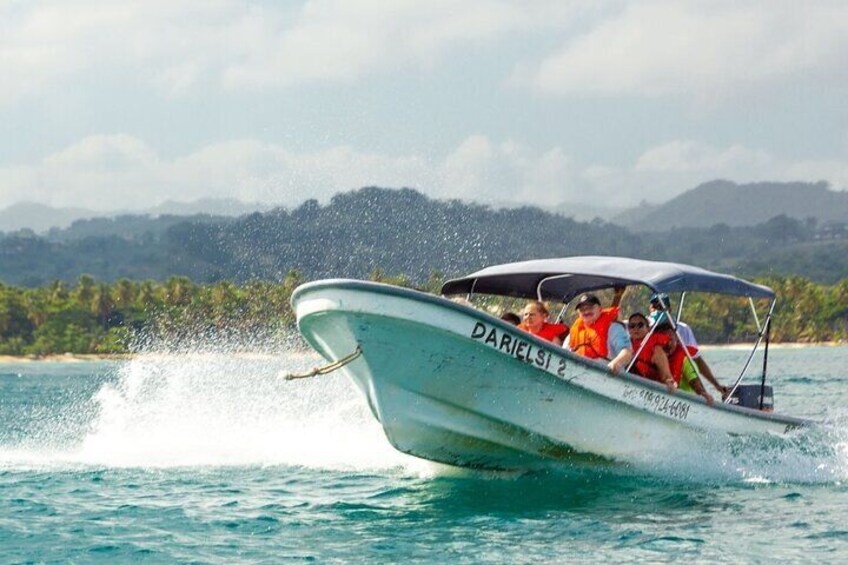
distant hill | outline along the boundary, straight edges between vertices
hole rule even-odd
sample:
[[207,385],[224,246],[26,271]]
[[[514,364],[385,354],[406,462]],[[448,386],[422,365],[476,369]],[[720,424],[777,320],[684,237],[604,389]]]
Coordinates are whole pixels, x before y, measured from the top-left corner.
[[621,211],[607,219],[612,223],[619,225],[628,227],[637,231],[643,231],[652,221],[652,217],[662,205],[649,203],[643,200],[640,204],[635,207]]
[[107,219],[122,216],[149,216],[153,217],[166,216],[193,216],[202,215],[236,217],[259,211],[266,211],[272,209],[274,205],[261,203],[247,203],[234,199],[203,198],[195,201],[181,202],[170,200],[151,208],[138,210],[121,210],[106,212],[82,208],[56,208],[46,205],[29,202],[16,203],[0,211],[0,232],[12,232],[24,229],[29,229],[37,233],[43,233],[53,228],[60,230],[67,228],[77,221],[94,218]]
[[611,207],[581,203],[568,202],[564,202],[547,211],[579,221],[590,221],[599,218],[605,221],[609,221],[626,210],[620,207]]
[[172,200],[168,200],[154,207],[134,213],[155,216],[165,215],[182,216],[207,215],[237,217],[256,212],[264,212],[276,207],[271,204],[255,202],[248,203],[232,198],[203,198],[194,201],[186,202],[180,202]]
[[43,235],[50,241],[70,241],[94,237],[99,238],[115,236],[128,240],[157,237],[175,225],[188,222],[205,223],[227,223],[236,219],[229,216],[204,214],[182,215],[174,215],[162,214],[157,216],[145,215],[127,215],[110,217],[100,217],[76,220],[69,226],[62,229],[53,227]]
[[[552,207],[544,207],[546,211],[579,221],[590,221],[599,218],[605,221],[610,221],[618,215],[628,210],[622,207],[609,207],[601,205],[572,202],[563,202]],[[513,202],[507,201],[496,201],[491,203],[491,207],[495,209],[514,209],[523,207],[527,205],[526,203]]]
[[199,282],[263,280],[276,281],[295,269],[307,278],[342,277],[366,278],[376,268],[389,275],[402,274],[422,282],[436,270],[452,277],[494,264],[525,259],[577,255],[611,255],[683,262],[746,276],[801,274],[826,283],[848,277],[848,231],[844,225],[823,232],[807,221],[780,215],[755,226],[685,227],[663,232],[635,232],[602,221],[580,222],[534,208],[496,209],[455,200],[433,200],[412,189],[395,190],[372,187],[335,195],[325,207],[312,199],[292,211],[280,209],[233,218],[199,216],[189,219],[168,216],[86,221],[44,237],[28,233],[0,235],[0,282],[34,287],[58,279],[73,281],[85,272],[107,282],[121,278],[162,280],[181,274]]
[[41,204],[29,202],[20,202],[0,210],[0,232],[11,232],[23,229],[30,229],[38,233],[44,232],[53,227],[66,228],[75,220],[95,217],[102,214],[95,211],[82,208],[55,208]]
[[725,224],[729,226],[752,226],[781,215],[800,220],[815,218],[819,223],[834,222],[848,223],[848,192],[831,191],[826,182],[810,183],[796,182],[784,183],[770,182],[737,184],[723,179],[702,184],[649,211],[650,222],[638,210],[625,212],[611,220],[618,224],[639,231],[661,231],[678,227],[707,227],[718,224]]
[[[831,191],[826,183],[783,183],[771,182],[740,184],[724,180],[714,180],[700,185],[662,204],[643,202],[629,209],[582,203],[566,202],[545,209],[549,212],[581,222],[599,219],[638,231],[661,231],[681,227],[708,227],[718,224],[733,226],[754,226],[781,215],[800,220],[814,218],[820,224],[831,222],[848,223],[848,192]],[[149,217],[153,219],[168,216],[176,217],[185,216],[187,220],[199,219],[203,216],[235,218],[256,212],[269,212],[274,205],[263,203],[247,203],[234,199],[206,198],[189,202],[168,201],[151,208],[139,210],[122,210],[105,213],[83,208],[57,208],[35,203],[18,203],[0,211],[0,233],[9,233],[28,228],[37,233],[51,232],[51,237],[65,238],[74,236],[69,233],[62,236],[56,234],[79,220]],[[524,207],[520,203],[500,201],[491,204],[492,209],[516,209]],[[91,223],[76,231],[79,235],[93,227]],[[177,223],[178,218],[170,218],[159,225]],[[109,222],[96,222],[104,227]],[[109,229],[110,234],[121,230]]]

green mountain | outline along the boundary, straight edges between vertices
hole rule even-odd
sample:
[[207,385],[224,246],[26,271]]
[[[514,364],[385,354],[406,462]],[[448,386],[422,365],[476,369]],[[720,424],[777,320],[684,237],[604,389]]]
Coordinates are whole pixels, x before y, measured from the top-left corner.
[[638,231],[662,231],[679,227],[706,227],[722,223],[731,226],[752,226],[781,215],[800,220],[812,218],[821,224],[832,222],[848,223],[848,192],[831,191],[825,182],[812,183],[794,182],[784,183],[770,182],[739,184],[723,180],[715,180],[698,186],[651,210],[647,216],[638,210],[628,211],[614,217],[611,221]]
[[80,208],[55,208],[41,204],[29,202],[20,202],[0,210],[0,232],[13,232],[23,229],[27,229],[37,232],[44,232],[53,227],[64,228],[69,226],[74,221],[79,219],[96,217],[101,214],[92,210]]
[[132,229],[122,229],[120,221],[85,223],[87,230],[52,231],[49,238],[26,233],[0,235],[0,280],[12,285],[38,286],[57,279],[73,281],[85,272],[107,282],[122,278],[163,280],[179,274],[199,282],[263,280],[278,281],[293,269],[308,279],[328,277],[366,277],[376,269],[424,281],[436,270],[448,275],[463,274],[491,264],[535,258],[576,255],[617,255],[684,262],[747,276],[801,274],[826,283],[848,277],[848,232],[843,224],[822,229],[818,224],[781,215],[754,226],[679,227],[663,232],[636,232],[604,221],[580,222],[535,208],[495,209],[459,201],[435,201],[411,189],[393,190],[371,187],[336,195],[325,207],[311,199],[291,212],[282,208],[229,220],[205,216],[189,219],[136,217],[126,222]]

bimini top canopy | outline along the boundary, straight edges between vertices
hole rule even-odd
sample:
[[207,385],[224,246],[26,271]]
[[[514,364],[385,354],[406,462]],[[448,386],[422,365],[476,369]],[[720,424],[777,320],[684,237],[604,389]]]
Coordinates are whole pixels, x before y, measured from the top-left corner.
[[477,293],[530,298],[540,297],[546,300],[562,300],[566,302],[582,292],[624,285],[642,284],[657,292],[665,293],[694,291],[742,296],[754,298],[774,298],[774,293],[770,288],[745,281],[728,275],[711,272],[697,267],[677,263],[659,262],[617,257],[590,256],[535,260],[492,266],[464,277],[446,282],[442,288],[442,295]]

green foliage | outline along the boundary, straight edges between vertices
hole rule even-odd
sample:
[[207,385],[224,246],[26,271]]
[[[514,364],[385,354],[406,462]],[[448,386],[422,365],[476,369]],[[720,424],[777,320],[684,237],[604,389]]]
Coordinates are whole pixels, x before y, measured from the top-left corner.
[[[59,282],[33,289],[0,286],[0,354],[23,355],[41,355],[71,353],[125,353],[133,342],[143,335],[180,339],[208,335],[255,335],[272,328],[294,329],[295,317],[290,305],[291,293],[305,279],[296,271],[291,271],[277,284],[254,280],[241,285],[226,280],[210,284],[197,284],[185,277],[172,277],[163,283],[122,279],[110,285],[83,274],[71,288]],[[798,276],[773,277],[756,281],[773,288],[779,295],[770,337],[776,342],[802,342],[848,340],[848,278],[832,286],[820,285]],[[683,319],[693,327],[702,343],[751,342],[757,337],[747,299],[715,295],[693,294],[686,297]],[[519,312],[525,301],[494,297],[479,297],[474,303],[494,313],[506,309]],[[647,308],[648,291],[627,292],[622,305],[623,316]],[[399,274],[389,275],[378,268],[370,272],[370,280],[407,287],[416,286],[409,277]],[[435,271],[418,289],[437,294],[446,277]],[[755,305],[762,321],[768,301],[757,301]],[[611,291],[602,291],[604,304],[611,299]]]
[[[324,207],[312,199],[291,212],[279,209],[225,221],[201,221],[197,218],[169,218],[165,221],[142,217],[84,222],[41,238],[33,234],[0,234],[0,281],[34,288],[58,279],[70,283],[87,272],[103,282],[150,279],[163,282],[176,276],[171,288],[160,292],[180,292],[188,279],[200,284],[227,280],[240,285],[255,280],[277,283],[294,269],[308,279],[335,277],[369,278],[377,265],[387,273],[403,273],[412,285],[427,288],[427,279],[436,268],[449,277],[470,273],[487,265],[535,258],[581,255],[617,255],[687,263],[747,277],[803,275],[817,282],[833,283],[848,277],[848,231],[825,232],[813,222],[778,215],[755,226],[718,224],[711,227],[683,227],[657,232],[634,231],[598,220],[583,223],[536,208],[492,209],[478,204],[430,199],[412,189],[390,190],[372,187],[337,195]],[[652,227],[667,225],[659,212],[642,222]],[[108,309],[104,296],[97,308],[104,314]],[[115,309],[125,310],[112,295]],[[183,300],[179,295],[168,298],[173,302]]]

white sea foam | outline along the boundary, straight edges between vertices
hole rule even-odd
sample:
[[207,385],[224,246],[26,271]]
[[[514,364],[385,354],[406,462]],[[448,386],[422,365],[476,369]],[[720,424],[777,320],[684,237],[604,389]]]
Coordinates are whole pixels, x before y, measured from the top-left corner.
[[701,482],[706,481],[760,483],[804,483],[808,484],[840,482],[848,479],[848,421],[821,424],[798,430],[788,437],[763,436],[755,437],[731,437],[723,434],[705,435],[698,441],[683,445],[667,446],[633,464],[635,471],[674,479]]
[[[394,451],[354,385],[339,373],[299,381],[284,381],[281,374],[306,370],[322,363],[320,357],[284,342],[268,344],[265,350],[282,352],[248,356],[237,353],[245,344],[223,340],[200,340],[180,349],[148,347],[148,352],[118,366],[116,375],[81,403],[50,407],[60,414],[27,441],[0,445],[0,468],[62,467],[85,466],[162,468],[167,467],[282,465],[357,472],[397,471],[420,476],[451,473],[444,468]],[[637,472],[674,479],[699,481],[831,483],[848,481],[848,414],[835,407],[824,424],[796,432],[792,438],[707,436],[694,443],[659,447],[629,466]],[[842,388],[832,390],[823,385],[796,383],[788,386],[807,405],[819,405],[811,399],[825,396],[838,398]]]
[[0,449],[0,467],[52,466],[156,467],[282,465],[357,471],[397,470],[418,475],[434,473],[432,465],[393,450],[353,384],[339,373],[304,380],[285,381],[282,374],[301,371],[323,363],[317,355],[297,352],[249,357],[234,354],[231,345],[216,347],[207,344],[197,350],[171,354],[141,355],[119,366],[117,378],[101,387],[93,399],[96,407],[85,426],[69,444],[20,446]]

